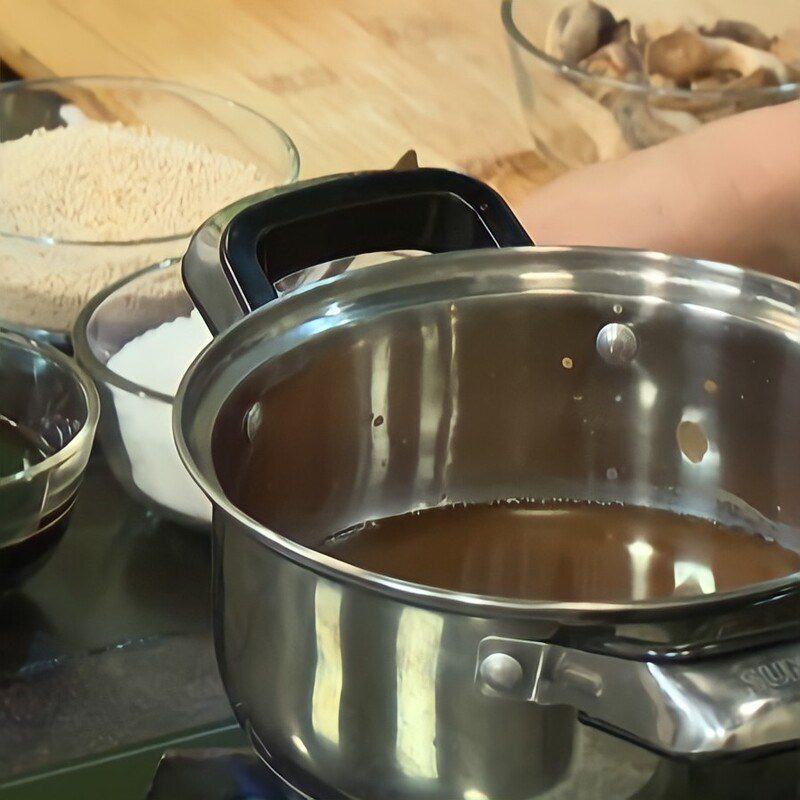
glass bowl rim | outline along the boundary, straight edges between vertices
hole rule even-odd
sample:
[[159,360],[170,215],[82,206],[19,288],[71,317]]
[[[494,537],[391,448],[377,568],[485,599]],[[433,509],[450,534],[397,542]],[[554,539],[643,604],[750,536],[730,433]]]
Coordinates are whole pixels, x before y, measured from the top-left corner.
[[513,15],[513,5],[522,0],[501,0],[501,17],[508,36],[518,45],[528,52],[538,60],[544,62],[565,77],[585,83],[590,83],[635,94],[668,99],[720,101],[749,99],[762,101],[775,100],[779,101],[783,96],[787,102],[800,92],[800,81],[789,82],[769,87],[752,87],[741,89],[688,89],[659,87],[631,82],[611,77],[593,74],[567,63],[548,54],[532,43],[517,25]]
[[49,344],[33,340],[15,331],[0,327],[0,343],[10,342],[16,346],[37,354],[56,364],[72,377],[82,392],[86,408],[85,420],[80,430],[62,447],[27,469],[0,477],[0,491],[5,488],[22,480],[30,480],[40,474],[53,470],[87,447],[91,448],[100,415],[100,402],[97,390],[91,377],[76,360],[68,356]]
[[[23,79],[8,82],[0,86],[0,99],[3,95],[29,88],[42,88],[49,84],[56,86],[80,86],[85,83],[87,88],[105,85],[134,87],[139,86],[149,91],[188,97],[193,96],[221,102],[226,105],[248,114],[260,123],[265,123],[285,149],[288,156],[288,172],[276,186],[290,184],[296,181],[300,168],[300,159],[297,147],[286,131],[269,118],[249,106],[218,93],[179,82],[139,76],[116,76],[99,74],[62,77],[47,77],[29,80]],[[19,233],[0,230],[0,238],[42,246],[125,247],[164,244],[189,239],[194,230],[162,236],[128,240],[85,240],[67,239],[44,234]]]
[[84,365],[95,382],[101,382],[130,394],[162,402],[172,406],[174,402],[174,396],[153,389],[126,378],[112,369],[98,357],[89,342],[88,327],[101,305],[119,290],[141,278],[173,269],[179,269],[181,257],[173,257],[147,266],[120,279],[101,290],[90,299],[81,310],[73,326],[72,333],[72,343],[77,360]]

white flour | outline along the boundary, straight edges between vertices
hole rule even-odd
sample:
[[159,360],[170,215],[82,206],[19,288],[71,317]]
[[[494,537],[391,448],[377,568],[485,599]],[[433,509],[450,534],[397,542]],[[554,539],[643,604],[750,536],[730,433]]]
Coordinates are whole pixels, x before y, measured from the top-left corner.
[[[211,521],[211,505],[184,468],[177,451],[172,432],[172,405],[112,387],[113,399],[122,439],[130,460],[133,481],[142,492],[160,505],[200,521]],[[212,338],[199,313],[195,309],[189,317],[180,317],[151,330],[132,340],[108,360],[108,367],[121,376],[144,387],[174,397],[183,375],[191,363]]]

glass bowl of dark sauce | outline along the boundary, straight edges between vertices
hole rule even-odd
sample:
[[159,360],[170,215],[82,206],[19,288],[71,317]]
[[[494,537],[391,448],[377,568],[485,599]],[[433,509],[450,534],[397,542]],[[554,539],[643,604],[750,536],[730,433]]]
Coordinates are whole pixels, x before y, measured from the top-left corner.
[[0,333],[0,587],[7,586],[41,562],[63,533],[90,454],[99,415],[99,400],[91,380],[73,360],[49,346],[40,344],[13,333]]

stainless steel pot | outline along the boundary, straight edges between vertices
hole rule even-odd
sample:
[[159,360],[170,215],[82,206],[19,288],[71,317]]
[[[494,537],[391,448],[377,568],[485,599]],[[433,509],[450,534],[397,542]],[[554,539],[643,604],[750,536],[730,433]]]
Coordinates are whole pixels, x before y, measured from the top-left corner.
[[[728,797],[752,797],[741,776],[759,774],[759,758],[780,752],[797,790],[796,742],[800,739],[800,574],[725,593],[625,603],[557,603],[518,601],[440,591],[361,571],[315,551],[325,536],[365,520],[440,503],[526,497],[614,500],[657,506],[742,524],[800,550],[800,318],[800,290],[793,285],[723,265],[632,251],[560,248],[459,252],[406,259],[311,284],[240,319],[275,295],[270,283],[301,267],[363,251],[410,249],[430,251],[525,243],[525,233],[496,194],[470,179],[437,170],[339,177],[253,198],[214,217],[197,233],[184,259],[184,282],[214,329],[225,329],[187,373],[176,402],[175,435],[186,466],[214,503],[216,644],[221,672],[236,714],[265,762],[302,791],[328,798],[525,798],[691,796],[658,776],[663,764],[681,764],[681,780],[721,763]],[[247,470],[255,441],[270,455],[257,484]],[[706,447],[688,451],[675,432],[682,423],[692,423]]]

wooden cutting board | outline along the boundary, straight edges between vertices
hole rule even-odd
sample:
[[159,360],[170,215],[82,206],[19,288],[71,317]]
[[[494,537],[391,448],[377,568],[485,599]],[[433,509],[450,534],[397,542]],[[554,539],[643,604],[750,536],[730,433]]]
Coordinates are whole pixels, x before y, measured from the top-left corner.
[[407,148],[417,149],[421,165],[460,168],[494,184],[512,203],[553,175],[531,149],[531,139],[522,119],[497,0],[324,0],[4,0],[0,0],[0,58],[25,77],[90,74],[147,75],[184,82],[227,95],[271,117],[289,133],[299,147],[304,177],[355,169],[389,167]]

